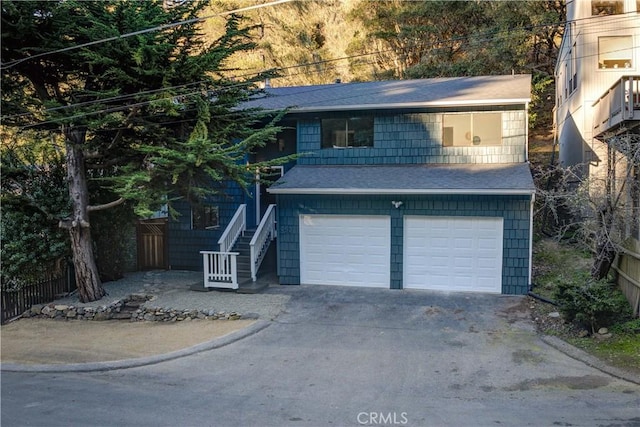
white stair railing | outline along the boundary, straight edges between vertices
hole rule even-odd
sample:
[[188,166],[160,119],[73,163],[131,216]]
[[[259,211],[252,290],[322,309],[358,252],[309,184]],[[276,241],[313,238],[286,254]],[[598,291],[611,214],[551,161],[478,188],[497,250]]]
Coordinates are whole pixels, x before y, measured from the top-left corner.
[[237,252],[227,252],[199,251],[203,255],[204,275],[204,287],[212,287],[234,289],[238,289],[237,270],[237,262],[236,258],[238,254]]
[[219,240],[218,243],[220,246],[220,252],[227,252],[232,248],[238,238],[246,229],[246,204],[241,204],[238,208]]
[[257,272],[263,260],[271,241],[276,237],[276,204],[271,204],[267,209],[250,243],[250,254],[251,276],[253,281],[256,281],[257,277]]

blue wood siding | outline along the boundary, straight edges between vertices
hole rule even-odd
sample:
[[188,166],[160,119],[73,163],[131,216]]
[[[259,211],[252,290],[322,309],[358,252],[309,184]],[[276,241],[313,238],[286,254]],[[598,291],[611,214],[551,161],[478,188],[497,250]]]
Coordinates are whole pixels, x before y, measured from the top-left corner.
[[402,288],[403,272],[403,215],[456,216],[473,216],[500,217],[504,218],[502,289],[502,294],[526,294],[529,289],[530,196],[459,196],[455,195],[419,196],[402,196],[403,206],[399,209],[392,208],[391,199],[398,199],[398,196],[334,196],[278,195],[278,273],[281,284],[300,284],[299,214],[383,215],[391,215],[391,259],[390,288]]
[[202,270],[202,257],[199,252],[203,250],[219,250],[218,240],[238,208],[243,203],[247,203],[247,218],[248,228],[255,228],[255,204],[253,196],[253,188],[251,188],[251,194],[247,194],[236,182],[226,182],[220,189],[220,194],[207,199],[206,203],[215,206],[219,206],[219,217],[220,227],[212,230],[191,230],[191,207],[189,203],[180,201],[174,202],[173,206],[179,213],[178,218],[169,220],[169,236],[168,240],[169,250],[169,263],[171,269]]
[[299,165],[343,165],[398,164],[455,163],[518,163],[526,161],[526,146],[527,126],[526,111],[522,110],[502,111],[502,146],[442,147],[442,113],[422,113],[387,115],[382,115],[374,117],[374,146],[343,149],[321,149],[321,127],[320,120],[299,120],[298,125],[298,153],[305,153],[298,160]]

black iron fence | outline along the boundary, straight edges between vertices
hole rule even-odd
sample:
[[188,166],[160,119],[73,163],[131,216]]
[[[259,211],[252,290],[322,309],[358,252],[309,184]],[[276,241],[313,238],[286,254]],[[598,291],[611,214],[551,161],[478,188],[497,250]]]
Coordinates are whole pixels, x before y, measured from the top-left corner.
[[68,268],[58,277],[50,277],[37,281],[23,285],[16,289],[1,289],[1,323],[21,315],[35,304],[46,304],[73,291],[76,287],[72,268]]

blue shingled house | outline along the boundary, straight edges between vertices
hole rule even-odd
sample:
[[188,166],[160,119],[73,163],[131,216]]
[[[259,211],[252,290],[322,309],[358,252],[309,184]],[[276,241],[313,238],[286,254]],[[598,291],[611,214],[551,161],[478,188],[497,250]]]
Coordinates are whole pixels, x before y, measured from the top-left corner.
[[[270,246],[276,248],[279,284],[335,285],[520,294],[528,292],[531,281],[532,211],[535,190],[528,163],[528,108],[532,83],[529,75],[510,75],[369,82],[297,87],[267,88],[265,96],[250,102],[249,106],[275,110],[289,107],[284,125],[288,127],[274,146],[255,156],[257,161],[297,152],[301,155],[296,162],[272,171],[256,171],[280,178],[268,188],[262,181],[247,195],[230,184],[223,197],[211,201],[209,209],[182,217],[192,219],[169,225],[169,258],[173,268],[204,267],[205,283],[214,286],[234,280],[231,270],[252,270],[254,279],[259,269],[259,260]],[[207,224],[194,231],[194,220]],[[238,247],[252,242],[250,251]],[[205,249],[204,260],[196,254]]]

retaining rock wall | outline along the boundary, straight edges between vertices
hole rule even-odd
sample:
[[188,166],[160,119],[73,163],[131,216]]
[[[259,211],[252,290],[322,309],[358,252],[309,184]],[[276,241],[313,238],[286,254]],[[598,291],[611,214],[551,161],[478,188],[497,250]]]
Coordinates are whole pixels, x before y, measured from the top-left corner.
[[234,312],[228,313],[224,312],[193,310],[178,310],[166,308],[151,308],[143,306],[152,296],[141,294],[134,294],[123,300],[117,301],[108,305],[93,307],[53,304],[35,305],[25,312],[22,317],[32,317],[65,320],[63,319],[92,320],[96,321],[109,320],[148,321],[162,321],[166,322],[187,321],[195,319],[218,320],[237,320],[243,316]]

